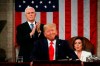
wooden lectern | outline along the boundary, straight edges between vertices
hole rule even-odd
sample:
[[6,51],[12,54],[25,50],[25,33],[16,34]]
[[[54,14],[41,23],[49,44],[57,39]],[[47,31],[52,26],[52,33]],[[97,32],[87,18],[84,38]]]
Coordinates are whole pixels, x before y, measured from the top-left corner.
[[65,61],[59,60],[61,61],[33,61],[33,66],[81,66],[81,61]]

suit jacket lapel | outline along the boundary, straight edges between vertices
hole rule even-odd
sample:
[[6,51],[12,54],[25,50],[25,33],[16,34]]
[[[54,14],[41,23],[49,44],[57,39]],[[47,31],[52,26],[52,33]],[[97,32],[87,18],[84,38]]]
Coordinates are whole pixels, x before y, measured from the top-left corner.
[[44,45],[45,49],[49,50],[48,49],[48,43],[47,39],[44,39]]
[[48,55],[48,61],[49,59],[49,54],[48,50],[49,52],[48,47],[48,43],[47,39],[44,39],[44,45],[43,43],[44,47],[44,52],[45,50],[47,57]]
[[26,28],[31,32],[31,29],[27,21],[25,23]]
[[[28,29],[30,29],[31,32],[31,30],[30,26],[27,21],[24,23],[26,24]],[[37,23],[35,20],[35,25]]]
[[58,51],[59,43],[59,39],[56,39],[56,48],[55,52],[56,50],[55,55],[55,59],[56,61],[58,57],[58,53],[59,49]]

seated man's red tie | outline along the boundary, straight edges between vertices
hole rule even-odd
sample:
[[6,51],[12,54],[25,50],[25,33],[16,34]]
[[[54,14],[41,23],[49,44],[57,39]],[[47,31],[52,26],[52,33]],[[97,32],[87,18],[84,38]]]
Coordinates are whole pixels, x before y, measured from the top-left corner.
[[54,51],[53,42],[51,40],[49,48],[49,60],[53,60],[54,55]]

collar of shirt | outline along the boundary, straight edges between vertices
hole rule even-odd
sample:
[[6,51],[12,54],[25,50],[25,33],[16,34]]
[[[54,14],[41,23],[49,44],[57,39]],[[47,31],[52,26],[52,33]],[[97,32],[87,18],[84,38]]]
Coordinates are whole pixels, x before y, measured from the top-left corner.
[[[48,48],[50,45],[50,43],[51,41],[47,39],[48,43]],[[53,44],[54,42],[53,47],[55,47],[56,43],[56,39],[55,41],[54,39]]]
[[[34,20],[33,25],[35,26],[36,25]],[[32,23],[28,21],[29,26],[31,23],[32,25]]]

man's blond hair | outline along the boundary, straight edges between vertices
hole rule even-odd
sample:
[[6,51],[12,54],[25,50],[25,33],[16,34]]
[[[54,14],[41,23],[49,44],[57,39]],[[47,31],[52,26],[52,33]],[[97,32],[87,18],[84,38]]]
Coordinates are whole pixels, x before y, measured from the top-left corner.
[[43,28],[44,30],[44,31],[48,28],[55,28],[56,30],[56,24],[54,23],[49,23],[45,24]]

